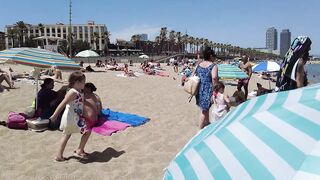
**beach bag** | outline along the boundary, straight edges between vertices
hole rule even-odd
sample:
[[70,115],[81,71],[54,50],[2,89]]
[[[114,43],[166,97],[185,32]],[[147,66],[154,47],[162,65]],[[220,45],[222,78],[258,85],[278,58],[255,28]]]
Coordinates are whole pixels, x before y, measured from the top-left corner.
[[295,38],[291,44],[289,49],[286,54],[277,77],[276,86],[279,92],[280,91],[284,91],[294,89],[296,88],[296,80],[295,78],[296,74],[296,70],[299,58],[301,58],[303,54],[309,51],[312,43],[309,37],[305,36],[300,36],[296,38]]
[[7,127],[11,129],[25,129],[25,130],[27,129],[27,125],[26,118],[22,115],[18,113],[14,112],[9,112],[9,113],[7,121]]
[[37,132],[41,132],[47,130],[49,125],[50,121],[49,119],[44,119],[38,118],[36,119],[30,119],[26,120],[29,130]]
[[200,82],[200,78],[198,76],[194,75],[194,76],[189,77],[187,81],[185,82],[184,87],[184,91],[188,93],[189,95],[190,93],[189,102],[190,102],[193,96],[197,94],[198,90],[198,87]]

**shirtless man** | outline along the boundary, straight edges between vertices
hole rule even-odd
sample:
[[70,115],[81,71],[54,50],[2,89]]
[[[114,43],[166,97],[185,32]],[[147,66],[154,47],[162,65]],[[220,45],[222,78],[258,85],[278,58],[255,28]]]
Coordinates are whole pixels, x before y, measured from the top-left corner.
[[244,87],[245,95],[245,100],[247,100],[248,92],[248,87],[249,83],[252,73],[252,67],[249,61],[247,60],[250,59],[246,56],[243,56],[242,61],[240,64],[240,68],[248,75],[248,78],[242,79],[241,78],[238,82],[238,86],[240,86],[240,88]]

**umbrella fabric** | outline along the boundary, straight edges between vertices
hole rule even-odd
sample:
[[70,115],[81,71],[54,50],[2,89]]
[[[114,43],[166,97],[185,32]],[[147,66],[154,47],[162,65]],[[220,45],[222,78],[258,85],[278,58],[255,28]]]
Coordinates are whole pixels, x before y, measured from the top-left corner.
[[85,50],[83,51],[82,51],[76,54],[75,56],[78,57],[97,57],[100,55],[94,51],[90,50]]
[[227,64],[222,64],[218,65],[218,74],[219,78],[224,79],[243,79],[248,77],[248,75],[239,68],[236,66],[231,65]]
[[254,66],[253,66],[252,70],[254,71],[252,72],[275,72],[280,70],[280,65],[275,62],[269,61],[266,61],[262,62]]
[[59,69],[66,69],[75,70],[80,69],[80,66],[77,64],[72,60],[66,57],[61,54],[46,50],[42,49],[34,48],[11,48],[11,49],[0,51],[0,61],[2,61],[8,63],[13,63],[31,66],[41,68],[50,68],[54,66],[58,68]]
[[143,58],[148,59],[150,57],[146,55],[140,55],[139,58]]
[[183,149],[170,164],[165,172],[164,179],[320,179],[320,89],[320,84],[294,90],[277,93],[272,93],[252,99],[242,104],[229,113],[222,120],[208,126],[198,133]]

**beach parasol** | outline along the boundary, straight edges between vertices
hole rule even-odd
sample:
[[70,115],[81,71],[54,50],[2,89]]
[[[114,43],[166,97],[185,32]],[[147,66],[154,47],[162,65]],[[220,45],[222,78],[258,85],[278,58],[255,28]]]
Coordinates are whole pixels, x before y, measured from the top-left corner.
[[320,89],[320,83],[307,87],[294,90],[277,93],[273,93],[257,97],[243,103],[232,111],[227,114],[222,120],[208,126],[199,132],[178,154],[166,169],[164,179],[276,179],[320,179]]
[[38,91],[38,78],[40,71],[40,69],[46,68],[50,68],[54,67],[58,69],[65,70],[79,70],[80,66],[70,59],[61,54],[46,50],[42,49],[34,48],[11,48],[11,49],[0,51],[0,62],[19,64],[24,65],[31,66],[35,68],[36,86],[36,94]]
[[229,79],[241,79],[248,78],[248,75],[239,68],[236,66],[228,64],[219,64],[218,67],[218,75],[222,80]]
[[266,61],[259,63],[252,67],[252,71],[255,72],[276,72],[280,70],[280,65],[275,62],[271,61]]
[[94,51],[90,50],[86,50],[82,51],[76,54],[75,56],[78,57],[88,57],[86,58],[91,57],[99,57],[99,54]]
[[139,58],[146,59],[148,59],[150,57],[146,55],[140,55]]

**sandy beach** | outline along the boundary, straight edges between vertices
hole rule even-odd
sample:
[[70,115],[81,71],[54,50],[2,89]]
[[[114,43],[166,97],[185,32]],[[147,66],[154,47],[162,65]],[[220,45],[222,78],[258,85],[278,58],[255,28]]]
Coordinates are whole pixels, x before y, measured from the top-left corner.
[[[59,141],[62,136],[61,131],[47,131],[38,133],[27,130],[12,130],[0,125],[0,179],[128,179],[163,179],[163,170],[188,141],[192,137],[198,132],[198,126],[199,109],[195,104],[195,97],[189,104],[188,99],[189,95],[179,86],[181,77],[173,72],[173,67],[162,64],[171,77],[150,76],[144,75],[134,78],[117,77],[116,75],[122,73],[111,71],[103,72],[85,73],[88,82],[93,82],[97,88],[97,93],[102,99],[103,107],[122,112],[131,113],[150,118],[152,120],[141,126],[128,128],[111,136],[103,136],[92,133],[85,150],[90,154],[88,160],[82,160],[73,155],[73,150],[77,148],[81,135],[75,133],[69,141],[64,154],[68,161],[60,163],[54,162],[53,158],[57,150]],[[35,96],[35,86],[32,81],[22,80],[14,84],[20,88],[0,93],[0,121],[6,121],[9,111],[22,112],[31,104]],[[257,81],[268,89],[268,81],[259,78],[254,74],[250,83],[249,92],[256,88]],[[20,72],[33,70],[25,66],[10,66],[15,70]],[[231,96],[235,90],[237,86],[226,85],[226,94]],[[63,84],[55,83],[55,90],[59,89]],[[63,80],[68,78],[68,72],[63,72]],[[129,67],[133,70],[138,70],[139,65],[135,63],[135,67]],[[0,65],[1,69],[9,65]]]

